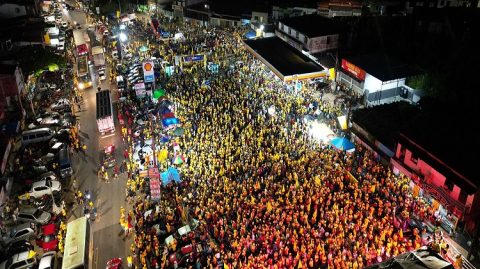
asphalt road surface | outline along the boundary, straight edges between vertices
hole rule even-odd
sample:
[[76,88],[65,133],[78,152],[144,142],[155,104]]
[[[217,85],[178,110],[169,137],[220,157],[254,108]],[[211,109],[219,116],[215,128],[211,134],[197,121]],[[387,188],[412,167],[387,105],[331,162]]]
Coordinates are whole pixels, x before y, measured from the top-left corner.
[[[101,136],[97,129],[96,120],[96,95],[98,84],[98,80],[93,65],[89,66],[92,77],[93,87],[83,90],[83,102],[81,106],[81,110],[77,113],[80,123],[80,135],[82,143],[87,146],[86,154],[81,153],[75,154],[73,159],[74,167],[74,172],[73,176],[76,180],[78,189],[82,191],[88,190],[91,192],[95,207],[97,207],[98,216],[96,220],[91,223],[91,242],[93,242],[90,251],[90,268],[104,268],[107,261],[113,258],[118,257],[125,259],[129,244],[122,239],[119,235],[121,228],[119,224],[120,213],[119,210],[121,206],[126,206],[125,197],[126,176],[121,176],[118,181],[113,180],[113,173],[110,169],[110,183],[106,183],[97,177],[97,172],[100,166],[100,160],[102,151],[105,146],[113,144],[117,147],[116,154],[117,163],[120,164],[123,159],[123,145],[120,134],[119,124],[117,120],[116,106],[114,103],[114,116],[116,128],[116,133]],[[69,11],[67,16],[71,24],[73,20],[77,22],[85,29],[87,24],[86,17],[83,11]],[[75,206],[69,219],[70,220],[83,216],[83,209],[79,206]],[[108,77],[110,67],[106,68],[107,80],[102,81],[99,86],[103,89],[112,89],[108,81]]]

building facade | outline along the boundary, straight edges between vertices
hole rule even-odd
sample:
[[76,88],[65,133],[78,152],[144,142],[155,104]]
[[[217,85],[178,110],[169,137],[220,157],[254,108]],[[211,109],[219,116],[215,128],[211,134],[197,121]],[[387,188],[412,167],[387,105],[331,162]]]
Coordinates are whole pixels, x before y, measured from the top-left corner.
[[411,185],[415,196],[420,196],[430,203],[437,211],[442,222],[442,226],[448,231],[454,229],[459,219],[470,214],[472,209],[480,207],[480,197],[479,186],[474,180],[469,178],[447,164],[438,157],[425,149],[411,138],[406,135],[401,133],[399,137],[394,157],[390,159],[394,172],[404,174],[412,179]]

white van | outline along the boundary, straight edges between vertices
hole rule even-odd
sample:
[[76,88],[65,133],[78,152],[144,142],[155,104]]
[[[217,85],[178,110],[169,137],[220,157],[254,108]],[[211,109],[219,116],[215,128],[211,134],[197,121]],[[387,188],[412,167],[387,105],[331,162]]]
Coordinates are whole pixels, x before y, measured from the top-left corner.
[[123,76],[120,75],[116,77],[117,88],[120,90],[124,90],[125,85],[124,81]]
[[36,129],[25,131],[22,134],[22,144],[23,146],[35,143],[49,141],[54,135],[54,131],[49,128],[38,128],[40,129]]

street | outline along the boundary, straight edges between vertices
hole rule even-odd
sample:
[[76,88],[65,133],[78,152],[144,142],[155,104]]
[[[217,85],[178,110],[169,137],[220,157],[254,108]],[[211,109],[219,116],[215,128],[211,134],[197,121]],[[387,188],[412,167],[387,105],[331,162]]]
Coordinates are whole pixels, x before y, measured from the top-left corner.
[[[116,148],[116,155],[117,163],[120,163],[122,159],[123,145],[119,134],[120,130],[117,128],[115,134],[108,134],[102,137],[97,129],[96,120],[96,95],[98,84],[98,78],[92,64],[90,70],[93,84],[91,88],[83,90],[83,102],[81,106],[81,110],[77,112],[80,123],[80,128],[79,132],[82,143],[87,146],[86,154],[79,153],[74,156],[74,172],[73,176],[76,180],[78,189],[83,192],[88,189],[91,192],[95,207],[97,208],[98,216],[91,226],[91,242],[90,256],[91,268],[100,268],[104,266],[108,260],[117,257],[124,258],[126,249],[128,246],[119,235],[121,228],[118,222],[120,217],[119,208],[125,204],[125,188],[126,180],[125,176],[120,176],[118,181],[113,180],[113,173],[109,172],[111,181],[107,183],[101,180],[97,176],[97,172],[100,166],[101,154],[105,146],[113,144]],[[86,13],[78,11],[69,11],[67,18],[68,18],[72,24],[74,20],[81,25],[83,29],[87,29]],[[83,210],[79,205],[73,210],[69,220],[83,216]],[[101,82],[100,88],[104,89],[112,89],[108,79]],[[109,74],[110,67],[107,65],[106,74]],[[117,118],[114,116],[116,126],[118,126]],[[116,115],[116,107],[114,103],[114,115]]]

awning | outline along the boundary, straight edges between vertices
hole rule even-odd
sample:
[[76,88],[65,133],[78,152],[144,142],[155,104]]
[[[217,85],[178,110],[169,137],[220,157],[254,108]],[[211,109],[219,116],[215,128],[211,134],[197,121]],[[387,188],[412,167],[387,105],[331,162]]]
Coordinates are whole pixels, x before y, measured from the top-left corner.
[[256,32],[252,30],[249,31],[243,35],[248,39],[254,39],[256,36]]

